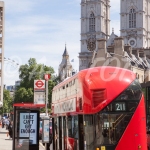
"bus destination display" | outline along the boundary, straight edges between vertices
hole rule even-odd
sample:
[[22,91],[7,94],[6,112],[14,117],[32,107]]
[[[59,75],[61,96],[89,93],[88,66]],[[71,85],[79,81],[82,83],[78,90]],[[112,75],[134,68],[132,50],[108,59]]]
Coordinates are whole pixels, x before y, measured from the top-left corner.
[[126,111],[126,106],[125,102],[116,102],[115,105],[115,111]]

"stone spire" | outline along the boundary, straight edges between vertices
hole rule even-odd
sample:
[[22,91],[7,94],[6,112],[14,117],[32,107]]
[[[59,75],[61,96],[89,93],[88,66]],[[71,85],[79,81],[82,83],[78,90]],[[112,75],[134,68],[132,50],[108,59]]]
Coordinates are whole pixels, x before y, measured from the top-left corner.
[[66,43],[65,45],[65,49],[64,52],[62,56],[62,60],[59,66],[58,72],[60,79],[60,81],[63,81],[65,78],[73,76],[72,75],[72,69],[73,71],[72,66],[70,62],[69,57],[69,55],[66,47]]
[[65,45],[65,49],[63,55],[64,56],[69,56],[66,46],[66,43]]

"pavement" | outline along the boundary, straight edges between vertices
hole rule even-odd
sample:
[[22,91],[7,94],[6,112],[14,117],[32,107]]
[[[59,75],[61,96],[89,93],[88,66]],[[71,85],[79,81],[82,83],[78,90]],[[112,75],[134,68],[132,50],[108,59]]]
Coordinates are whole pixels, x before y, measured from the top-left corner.
[[[7,136],[8,129],[7,131],[4,127],[3,129],[0,125],[0,150],[12,150],[12,139],[8,139],[10,138],[8,137]],[[39,150],[45,150],[45,148],[41,142],[40,140],[39,142]]]
[[7,130],[5,128],[1,128],[0,126],[0,150],[12,150],[12,139],[9,139],[9,137],[7,137]]

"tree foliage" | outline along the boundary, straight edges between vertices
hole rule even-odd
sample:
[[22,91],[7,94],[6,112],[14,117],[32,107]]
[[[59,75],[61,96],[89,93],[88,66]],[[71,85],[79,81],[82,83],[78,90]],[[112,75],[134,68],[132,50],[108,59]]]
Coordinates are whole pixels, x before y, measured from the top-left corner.
[[49,105],[50,107],[51,100],[52,90],[54,86],[58,83],[58,78],[53,74],[55,73],[53,68],[45,65],[43,64],[37,64],[36,60],[35,58],[31,58],[28,60],[28,64],[22,65],[20,66],[19,71],[19,77],[21,80],[20,86],[18,87],[16,92],[15,93],[15,103],[22,102],[33,102],[34,96],[34,80],[44,79],[44,74],[51,74],[51,79],[48,83],[48,95]]
[[55,73],[53,68],[51,67],[49,67],[43,64],[37,64],[36,60],[34,59],[36,58],[31,58],[28,60],[28,64],[27,64],[20,66],[19,71],[19,77],[21,80],[20,88],[21,87],[23,87],[27,89],[29,88],[33,88],[34,82],[34,80],[38,79],[42,79],[44,78],[44,74],[48,73],[52,75]]
[[9,91],[4,89],[3,96],[3,106],[4,107],[0,108],[0,114],[6,113],[10,113],[13,109],[13,100],[12,102],[13,98],[11,96]]
[[21,87],[16,91],[15,96],[15,102],[19,102],[17,103],[22,102],[32,102],[33,100],[33,89],[31,88],[26,89],[23,87]]

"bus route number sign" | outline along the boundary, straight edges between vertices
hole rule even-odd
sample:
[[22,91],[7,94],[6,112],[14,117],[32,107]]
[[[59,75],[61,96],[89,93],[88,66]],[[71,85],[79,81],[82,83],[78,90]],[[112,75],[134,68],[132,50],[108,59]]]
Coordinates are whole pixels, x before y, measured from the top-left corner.
[[116,103],[115,104],[115,111],[125,111],[126,110],[126,106],[124,102],[118,102]]

